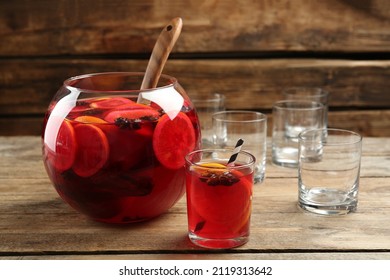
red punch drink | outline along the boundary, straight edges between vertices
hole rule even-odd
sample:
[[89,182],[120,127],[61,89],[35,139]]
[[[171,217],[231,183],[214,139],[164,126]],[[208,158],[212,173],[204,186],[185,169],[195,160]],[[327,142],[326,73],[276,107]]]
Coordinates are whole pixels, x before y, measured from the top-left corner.
[[[144,220],[160,215],[174,205],[185,192],[185,180],[184,155],[199,147],[199,129],[198,120],[190,101],[184,92],[182,107],[173,115],[169,115],[157,103],[151,102],[147,105],[136,103],[137,96],[122,88],[135,78],[128,74],[107,73],[77,77],[66,82],[64,88],[59,93],[60,97],[52,102],[44,121],[43,148],[44,163],[49,176],[60,196],[75,209],[98,221],[113,223],[126,223]],[[118,87],[114,94],[106,88]],[[138,81],[143,75],[135,75]],[[76,93],[82,91],[81,95]]]
[[226,165],[231,152],[230,150],[201,150],[190,153],[186,158],[186,179],[188,222],[189,237],[192,242],[199,246],[219,249],[236,247],[248,242],[249,235],[253,182],[254,158],[251,154],[244,152],[240,152],[238,159],[234,165]]

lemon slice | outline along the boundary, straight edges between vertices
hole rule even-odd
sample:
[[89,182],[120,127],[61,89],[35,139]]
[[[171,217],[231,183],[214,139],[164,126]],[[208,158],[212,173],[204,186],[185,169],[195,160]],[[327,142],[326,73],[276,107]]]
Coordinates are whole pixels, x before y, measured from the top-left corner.
[[207,163],[201,163],[197,166],[192,166],[191,169],[200,173],[202,173],[206,171],[209,171],[213,173],[218,173],[216,174],[222,173],[226,171],[226,166],[222,164],[211,162]]
[[202,167],[208,167],[217,168],[221,168],[225,169],[226,167],[225,165],[217,163],[211,162],[209,163],[203,163],[199,165]]

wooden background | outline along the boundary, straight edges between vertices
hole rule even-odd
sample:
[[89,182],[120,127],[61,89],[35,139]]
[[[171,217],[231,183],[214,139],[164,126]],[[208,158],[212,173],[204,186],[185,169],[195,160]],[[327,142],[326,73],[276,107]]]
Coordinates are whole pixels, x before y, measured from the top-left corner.
[[330,92],[329,126],[355,130],[366,136],[390,136],[390,0],[329,0],[325,1],[289,0],[182,0],[106,0],[72,0],[42,1],[14,0],[0,2],[0,135],[39,135],[44,113],[51,99],[66,78],[80,74],[105,71],[144,71],[151,51],[161,30],[173,17],[181,16],[184,22],[182,33],[163,72],[176,77],[191,97],[218,92],[226,95],[227,109],[247,109],[270,113],[272,104],[280,98],[283,88],[293,86],[321,86]]

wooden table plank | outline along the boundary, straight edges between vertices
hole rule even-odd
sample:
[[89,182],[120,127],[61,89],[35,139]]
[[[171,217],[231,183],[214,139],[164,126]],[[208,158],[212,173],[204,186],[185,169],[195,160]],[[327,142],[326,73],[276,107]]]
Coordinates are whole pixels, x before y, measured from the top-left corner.
[[[8,137],[0,136],[0,178],[47,178],[42,162],[41,151],[41,141],[40,137],[34,136],[30,136]],[[368,137],[363,139],[363,151],[361,176],[378,177],[390,176],[390,138],[372,138]],[[267,178],[278,177],[297,177],[296,170],[283,168],[274,165],[270,162],[271,154],[271,144],[272,138],[267,138],[267,169],[266,174]],[[378,155],[381,159],[377,160]]]
[[[285,88],[296,86],[321,87],[329,91],[329,105],[332,109],[341,110],[345,109],[362,108],[366,110],[379,108],[383,110],[390,108],[390,97],[384,89],[389,88],[390,60],[365,60],[290,58],[243,59],[230,59],[169,59],[164,68],[164,73],[176,77],[191,98],[207,96],[215,92],[223,93],[226,97],[226,107],[230,109],[271,109],[273,104],[284,96],[282,92]],[[79,59],[75,58],[67,60],[55,58],[29,59],[21,58],[19,59],[2,59],[0,66],[0,73],[9,73],[0,77],[0,87],[2,91],[0,97],[0,112],[4,115],[42,115],[46,112],[51,100],[62,85],[63,81],[73,76],[90,73],[116,71],[144,71],[148,63],[147,59],[140,60],[134,59]],[[339,116],[347,119],[349,113]],[[358,114],[355,118],[362,122]],[[385,113],[384,118],[389,115]]]
[[[390,125],[388,121],[390,118],[390,110],[384,109],[365,110],[357,109],[356,110],[338,111],[333,111],[328,114],[330,126],[340,128],[356,131],[364,136],[377,137],[390,137]],[[0,136],[40,136],[42,131],[43,113],[41,114],[24,116],[16,115],[10,116],[6,118],[0,118]],[[268,116],[268,135],[271,135],[272,125],[272,116],[269,109],[245,108],[248,109],[263,112]],[[229,110],[242,108],[230,106]]]
[[122,254],[76,255],[40,255],[18,256],[8,256],[4,257],[0,256],[0,260],[232,260],[230,259],[239,260],[314,260],[390,260],[390,253],[372,253],[368,252],[346,253],[278,253],[235,253],[234,251],[229,253],[191,254]]
[[[148,222],[123,226],[102,224],[90,220],[74,211],[59,198],[46,175],[40,158],[40,137],[0,137],[0,256],[16,258],[23,256],[27,258],[65,258],[74,256],[82,258],[120,258],[131,255],[135,258],[142,256],[168,258],[182,256],[189,259],[192,254],[199,254],[199,258],[210,251],[199,248],[190,243],[186,234],[187,226],[185,198],[181,199],[169,212]],[[296,171],[270,165],[267,170],[267,177],[264,183],[255,186],[251,227],[251,239],[247,244],[234,250],[227,250],[233,258],[247,256],[251,258],[277,258],[281,256],[288,258],[329,258],[334,253],[336,258],[348,257],[355,258],[357,253],[363,253],[357,258],[389,258],[390,247],[390,172],[388,163],[390,152],[390,138],[365,138],[362,165],[358,211],[349,215],[334,217],[325,217],[301,212],[296,206],[297,196],[297,184]]]
[[[294,86],[322,87],[329,91],[329,126],[349,129],[362,133],[366,136],[389,137],[390,133],[389,118],[390,120],[390,97],[384,89],[389,88],[390,60],[361,60],[357,61],[341,59],[270,58],[260,59],[200,59],[169,59],[163,71],[177,78],[191,98],[203,98],[214,92],[225,93],[227,109],[244,109],[261,111],[269,115],[269,129],[272,121],[270,114],[273,103],[281,99],[283,89]],[[145,71],[147,59],[86,59],[76,58],[70,59],[48,58],[35,59],[22,58],[18,59],[3,59],[0,65],[0,73],[8,73],[0,76],[0,135],[41,135],[43,117],[51,100],[66,78],[80,74],[110,71]]]
[[0,45],[0,53],[6,55],[59,55],[106,53],[129,54],[150,52],[160,31],[174,15],[180,15],[184,22],[183,32],[174,51],[192,53],[197,52],[280,51],[322,51],[385,52],[389,50],[389,6],[387,0],[351,1],[330,0],[326,1],[312,1],[296,0],[293,5],[287,0],[273,1],[259,0],[255,1],[241,0],[207,1],[200,2],[192,0],[163,2],[154,0],[122,1],[117,0],[107,1],[98,1],[89,0],[70,2],[13,0],[0,2],[0,34],[7,43]]
[[[0,217],[2,221],[0,237],[2,241],[0,245],[0,254],[7,254],[68,253],[92,253],[99,254],[107,252],[128,253],[152,253],[165,252],[194,253],[202,250],[192,245],[186,237],[186,217],[184,200],[180,201],[173,209],[163,216],[146,223],[124,226],[103,225],[87,220],[70,209],[57,198],[51,198],[30,202],[21,200],[17,203],[6,203],[0,207],[1,213]],[[390,195],[378,201],[382,194],[368,200],[368,194],[361,193],[358,212],[350,215],[339,217],[320,217],[300,212],[296,206],[296,192],[284,186],[285,196],[259,192],[254,199],[253,212],[251,220],[251,238],[248,244],[236,249],[241,252],[290,251],[306,252],[311,251],[315,252],[328,251],[342,252],[373,251],[390,251],[390,232],[388,226],[390,222],[390,208],[388,204]],[[276,186],[271,192],[279,192]],[[381,202],[387,203],[387,207],[382,206]],[[383,186],[388,189],[389,185]],[[278,199],[273,198],[278,195]]]

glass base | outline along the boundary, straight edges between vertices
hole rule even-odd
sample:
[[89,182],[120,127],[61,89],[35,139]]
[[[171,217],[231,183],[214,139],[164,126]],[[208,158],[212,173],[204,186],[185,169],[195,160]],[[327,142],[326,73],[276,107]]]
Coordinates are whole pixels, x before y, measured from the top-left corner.
[[347,214],[351,212],[355,212],[357,207],[357,203],[356,192],[347,193],[343,191],[331,189],[317,188],[313,188],[306,191],[300,190],[299,197],[298,206],[302,209],[306,211],[318,214],[327,215],[342,215]]
[[353,212],[355,212],[357,208],[356,205],[349,205],[329,206],[325,206],[311,205],[305,204],[301,202],[298,202],[298,206],[302,209],[308,212],[309,212],[322,215],[344,215]]
[[202,140],[202,149],[214,148],[214,143],[208,139],[204,138]]
[[272,160],[273,164],[284,167],[295,168],[299,167],[298,166],[298,150],[299,149],[290,147],[276,148],[274,146],[272,153]]
[[263,173],[261,174],[255,174],[254,179],[254,184],[260,184],[264,181],[265,177],[265,174]]
[[297,168],[298,166],[298,162],[294,161],[282,160],[272,159],[272,163],[275,165],[283,167],[293,168]]
[[188,234],[190,241],[196,245],[204,248],[215,249],[227,249],[231,248],[238,247],[248,242],[249,238],[249,236],[242,236],[234,238],[223,239],[213,238],[214,239],[200,237],[195,234],[191,232]]

